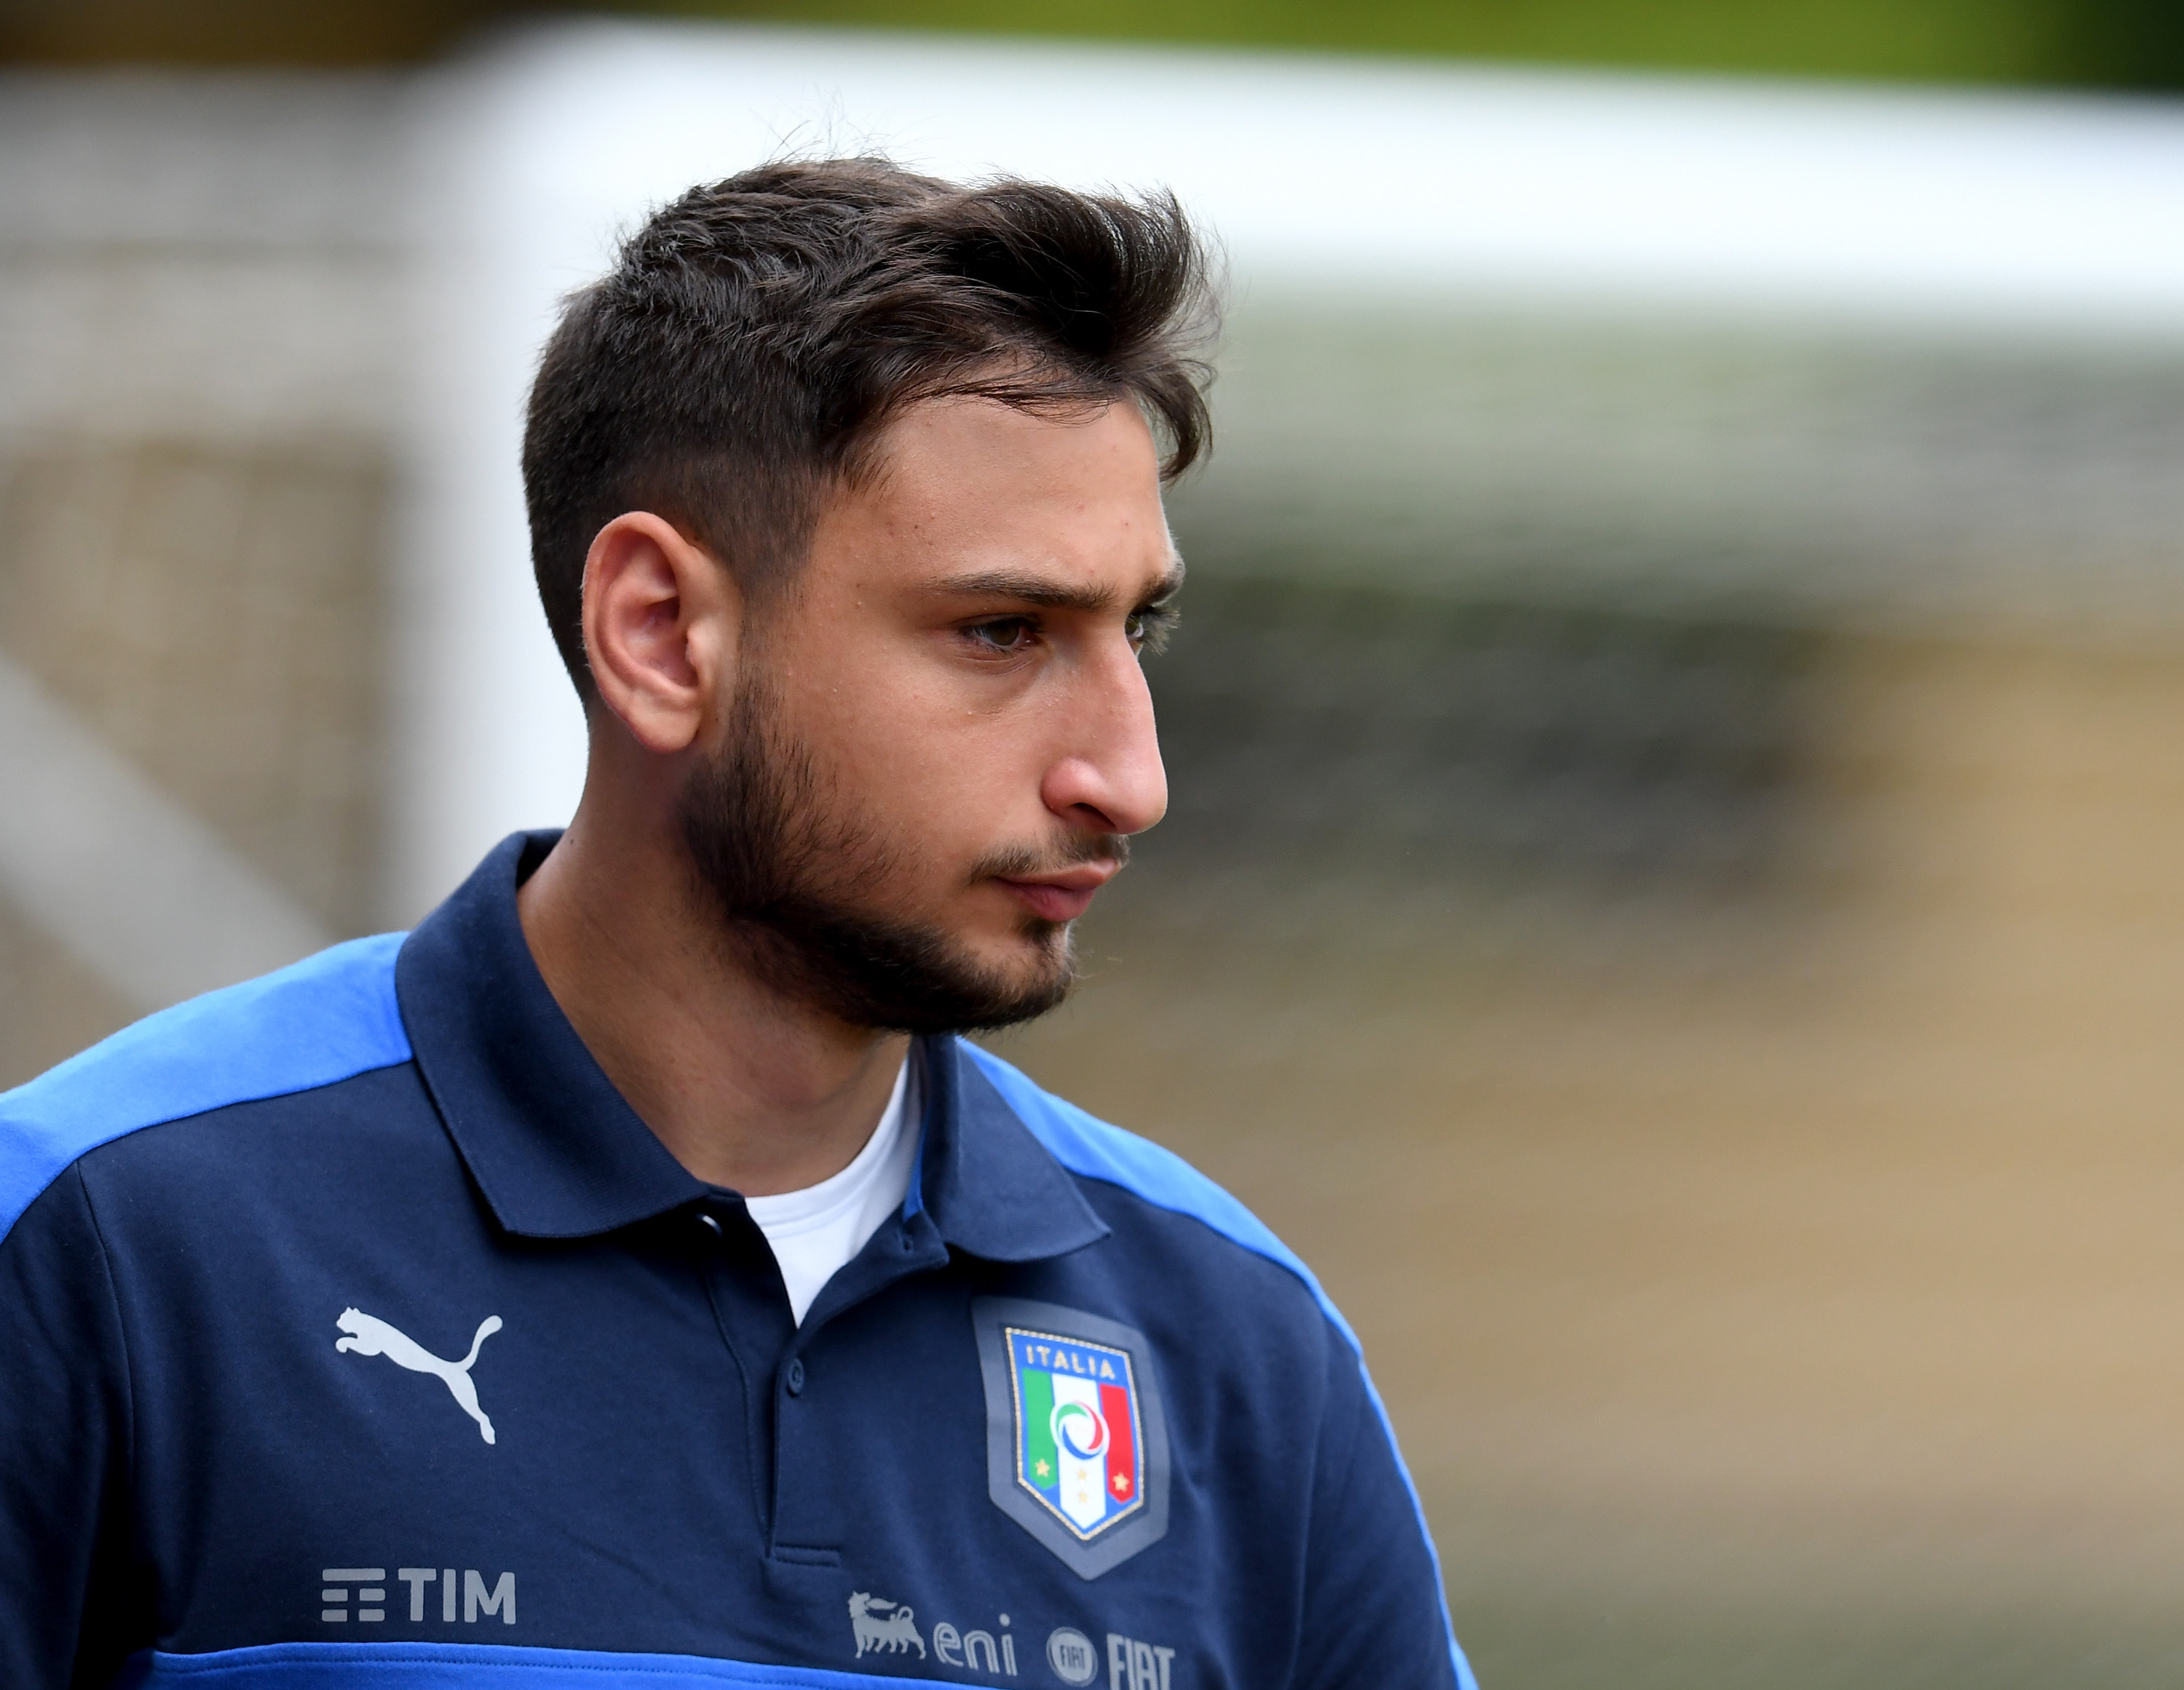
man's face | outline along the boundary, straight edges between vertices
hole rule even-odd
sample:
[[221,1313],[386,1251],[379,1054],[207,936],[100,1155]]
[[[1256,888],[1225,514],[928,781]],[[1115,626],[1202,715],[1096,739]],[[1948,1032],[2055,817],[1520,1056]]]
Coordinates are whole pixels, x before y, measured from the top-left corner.
[[1139,655],[1180,575],[1159,499],[1156,448],[1135,408],[1116,403],[1091,419],[1033,417],[989,402],[964,400],[917,406],[886,431],[874,476],[832,501],[791,591],[754,616],[722,732],[684,796],[685,835],[734,930],[777,987],[862,1025],[930,1031],[1026,1020],[1057,1003],[1072,979],[1067,927],[1123,862],[1127,837],[1157,821],[1167,792]]

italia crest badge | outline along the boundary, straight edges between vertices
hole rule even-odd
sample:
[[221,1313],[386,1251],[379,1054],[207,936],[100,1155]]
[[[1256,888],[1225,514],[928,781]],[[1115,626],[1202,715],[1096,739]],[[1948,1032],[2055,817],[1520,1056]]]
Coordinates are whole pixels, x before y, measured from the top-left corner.
[[989,1495],[994,1503],[1086,1580],[1095,1578],[1158,1540],[1167,1530],[1168,1462],[1167,1430],[1147,1343],[1135,1330],[1075,1309],[1013,1299],[981,1298],[972,1304],[988,1402]]
[[1128,1513],[1144,1505],[1136,1454],[1142,1439],[1128,1351],[1011,1325],[1004,1328],[1014,1382],[1013,1405],[1019,1481],[1087,1541]]

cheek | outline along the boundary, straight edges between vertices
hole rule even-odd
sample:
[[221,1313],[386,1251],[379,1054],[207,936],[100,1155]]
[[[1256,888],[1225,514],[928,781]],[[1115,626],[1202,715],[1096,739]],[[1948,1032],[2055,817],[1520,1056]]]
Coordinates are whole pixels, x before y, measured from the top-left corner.
[[833,640],[805,649],[805,658],[774,676],[785,730],[811,754],[835,803],[905,848],[910,860],[929,864],[944,877],[1000,847],[1041,842],[1051,829],[1040,791],[1054,726],[1034,675],[1017,688],[994,685],[996,676],[962,676],[921,646],[887,635],[860,639],[845,615]]
[[1034,712],[1017,709],[972,710],[959,701],[906,689],[885,700],[869,698],[855,709],[831,710],[826,729],[831,766],[838,772],[840,795],[889,835],[907,847],[910,858],[950,880],[968,864],[1000,848],[1042,842],[1052,826],[1041,797],[1042,764]]
[[961,714],[919,723],[907,714],[871,725],[848,748],[861,791],[903,831],[944,850],[950,842],[962,842],[974,853],[983,853],[1004,837],[1022,837],[1025,811],[1038,809],[1039,781],[1035,770],[1027,775],[1012,757],[1006,737],[991,721],[967,720]]

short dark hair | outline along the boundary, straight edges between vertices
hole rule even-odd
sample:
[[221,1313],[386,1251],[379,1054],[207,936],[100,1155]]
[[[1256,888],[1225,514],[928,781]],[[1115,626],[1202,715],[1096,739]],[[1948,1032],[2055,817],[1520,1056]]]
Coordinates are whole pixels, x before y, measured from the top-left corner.
[[523,459],[535,574],[549,626],[581,692],[592,693],[581,628],[582,573],[591,540],[612,517],[633,509],[654,509],[705,545],[758,598],[794,576],[829,488],[855,481],[881,427],[906,406],[939,397],[975,395],[1033,411],[1070,411],[1127,399],[1141,406],[1163,445],[1162,476],[1172,480],[1208,448],[1206,347],[1216,322],[1217,295],[1206,250],[1172,193],[1130,199],[1004,178],[966,187],[912,173],[880,158],[773,163],[683,193],[624,242],[612,270],[570,297],[544,352],[530,398]]

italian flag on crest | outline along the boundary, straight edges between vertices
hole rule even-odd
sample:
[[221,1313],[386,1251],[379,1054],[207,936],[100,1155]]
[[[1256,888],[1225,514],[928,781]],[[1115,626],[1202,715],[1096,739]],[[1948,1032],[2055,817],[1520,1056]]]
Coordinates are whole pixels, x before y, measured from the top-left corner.
[[1014,1382],[1018,1481],[1083,1538],[1090,1538],[1140,1506],[1138,1455],[1142,1442],[1128,1354],[1121,1349],[1011,1326],[1006,1332]]

